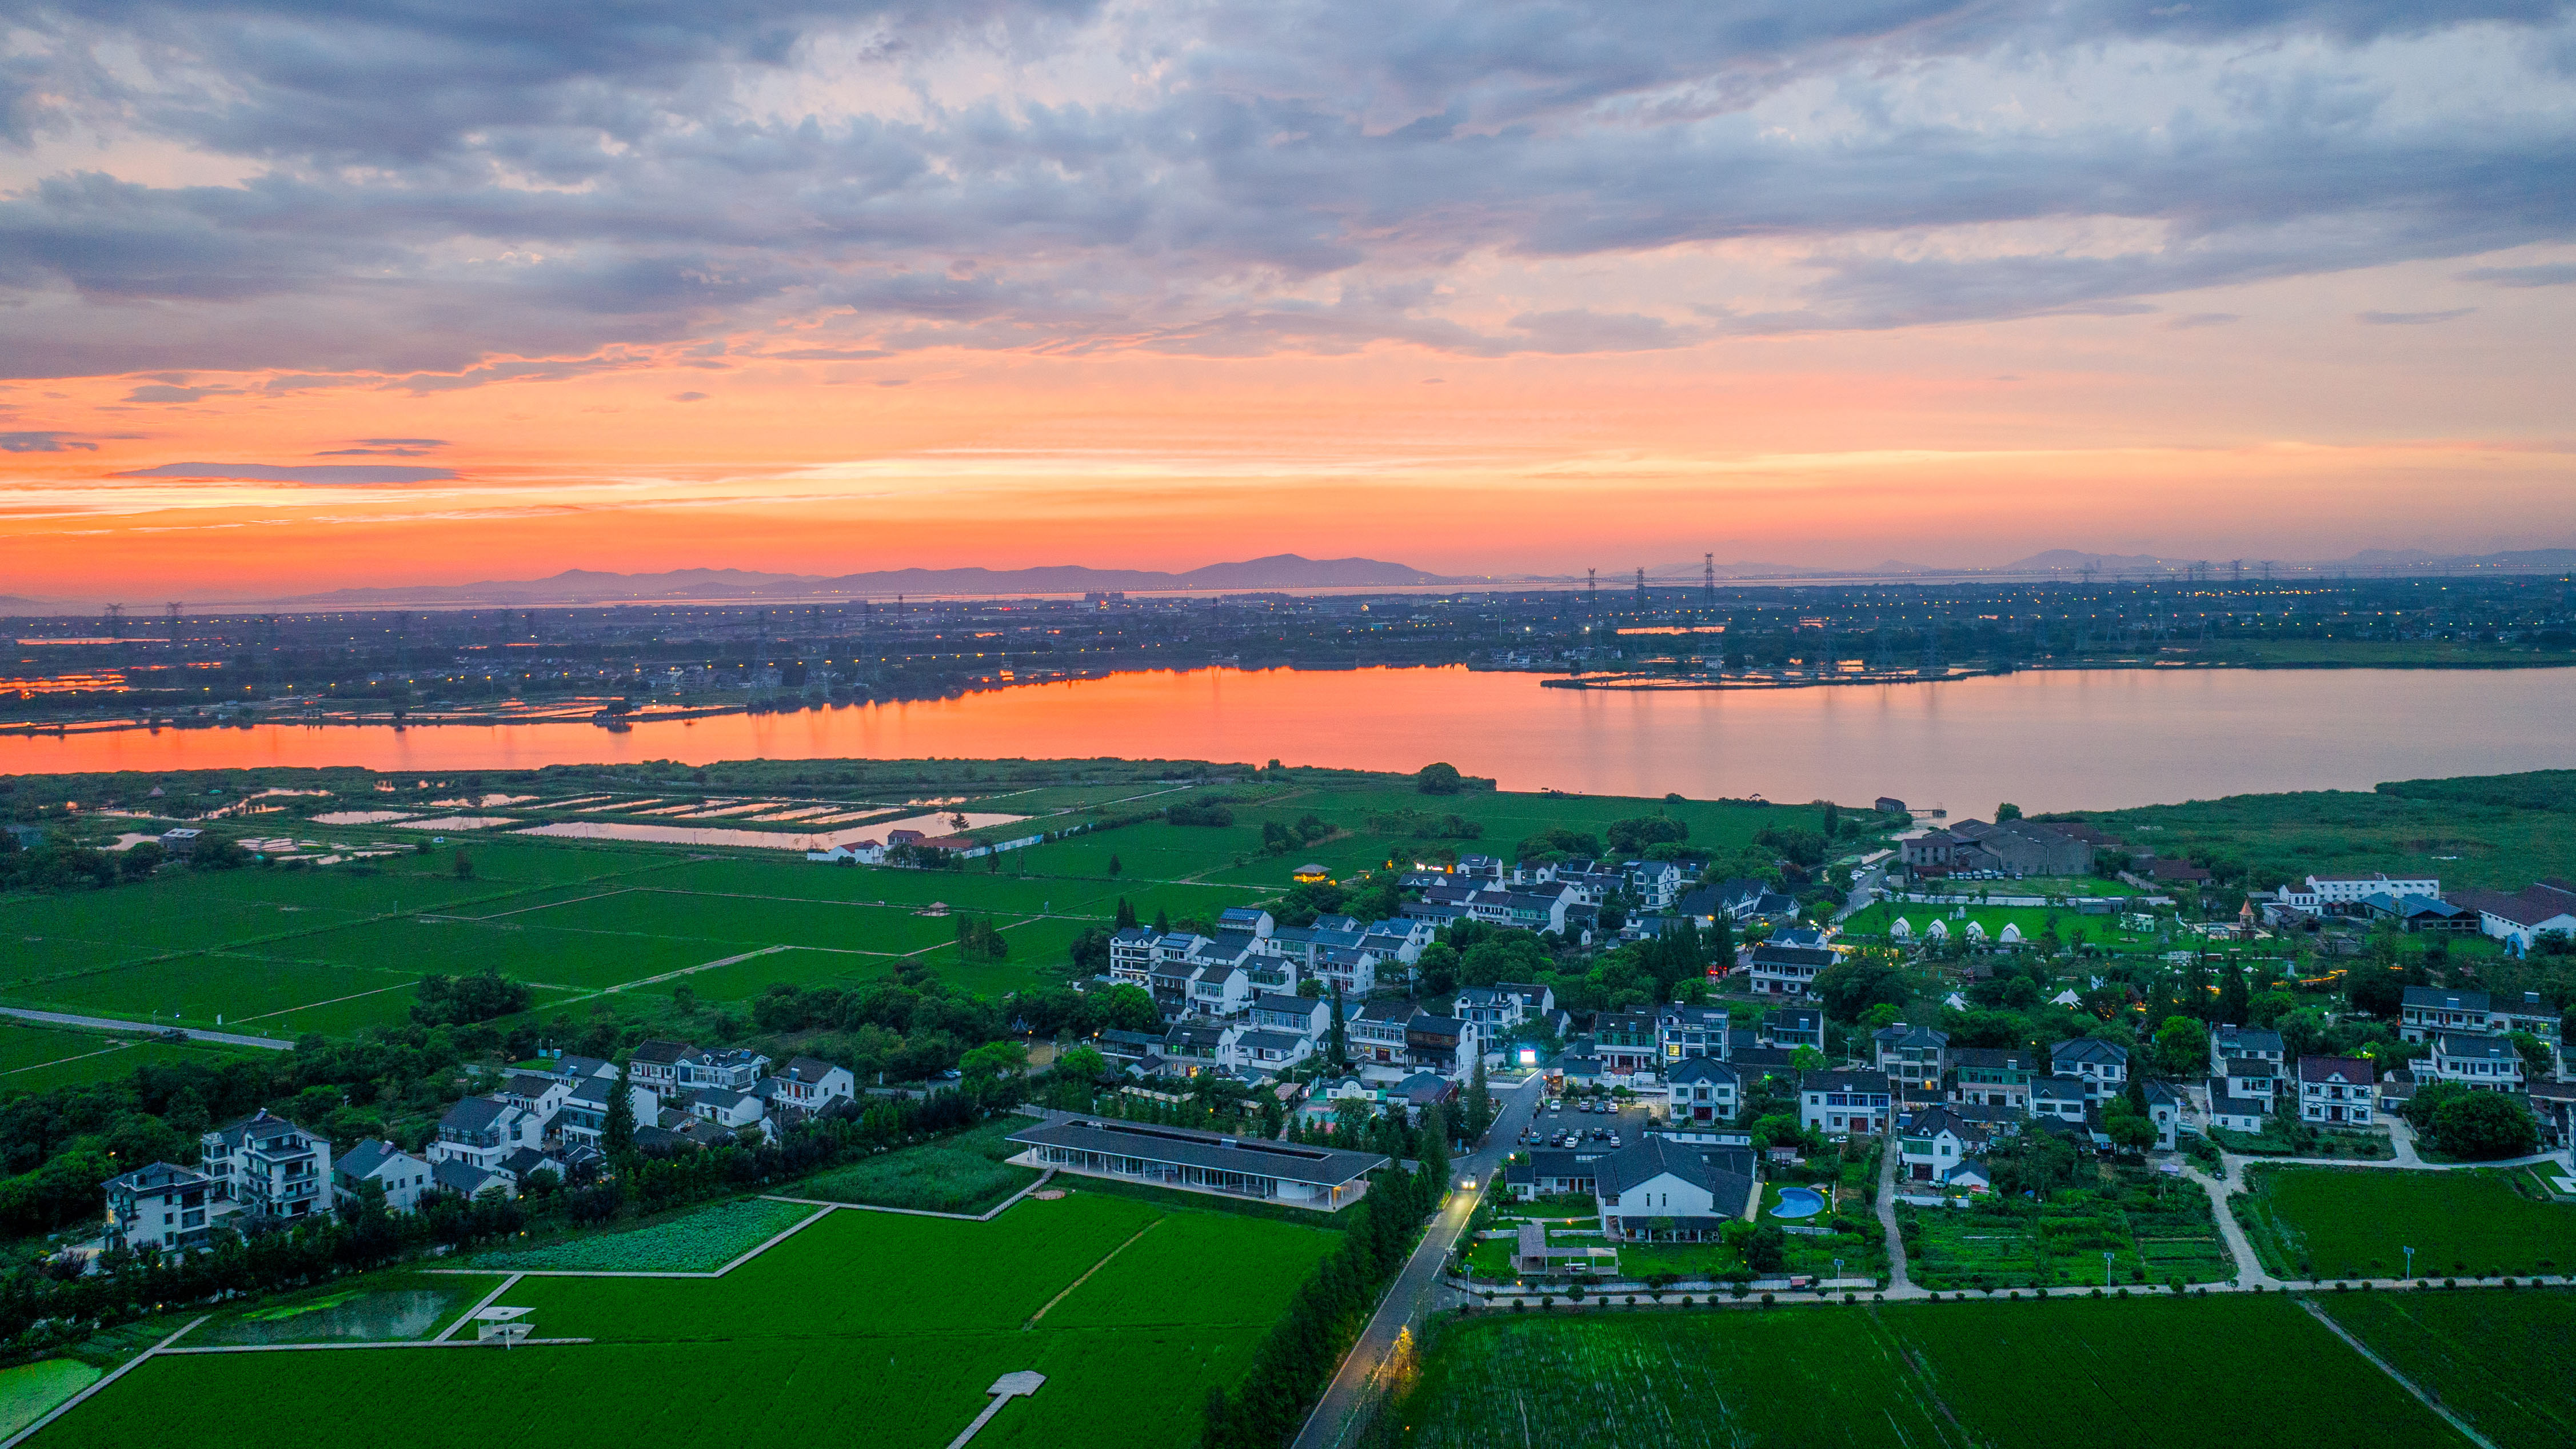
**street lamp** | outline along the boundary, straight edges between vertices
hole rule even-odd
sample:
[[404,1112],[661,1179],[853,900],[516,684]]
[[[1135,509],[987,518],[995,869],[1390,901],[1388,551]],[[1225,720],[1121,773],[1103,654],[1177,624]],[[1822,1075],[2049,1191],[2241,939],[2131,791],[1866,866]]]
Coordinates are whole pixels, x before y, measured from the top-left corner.
[[2410,1279],[2414,1277],[2412,1270],[2412,1260],[2413,1250],[2411,1246],[2402,1247],[2402,1251],[2406,1256],[2407,1267],[2406,1276]]
[[2106,1288],[2113,1286],[2114,1282],[2113,1252],[2106,1250],[2103,1254],[2105,1260],[2106,1276]]

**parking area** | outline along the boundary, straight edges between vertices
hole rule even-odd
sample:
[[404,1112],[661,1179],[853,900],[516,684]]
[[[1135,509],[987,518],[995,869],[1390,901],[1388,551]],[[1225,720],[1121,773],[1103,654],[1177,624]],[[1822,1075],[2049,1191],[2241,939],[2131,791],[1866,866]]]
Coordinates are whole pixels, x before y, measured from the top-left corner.
[[1634,1145],[1651,1120],[1651,1115],[1642,1104],[1618,1108],[1614,1103],[1552,1098],[1542,1106],[1517,1145],[1522,1149],[1574,1146],[1562,1140],[1567,1133],[1575,1134],[1584,1144],[1599,1147]]

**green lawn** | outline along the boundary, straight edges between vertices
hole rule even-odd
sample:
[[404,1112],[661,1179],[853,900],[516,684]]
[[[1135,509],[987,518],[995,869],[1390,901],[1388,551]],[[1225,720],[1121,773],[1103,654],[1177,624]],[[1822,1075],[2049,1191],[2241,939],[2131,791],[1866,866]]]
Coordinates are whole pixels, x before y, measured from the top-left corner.
[[2576,1258],[2576,1208],[2523,1195],[2515,1190],[2509,1172],[2257,1167],[2248,1171],[2249,1191],[2232,1199],[2269,1271],[2292,1278],[2393,1277],[2405,1272],[2405,1247],[2415,1248],[2414,1272],[2426,1278],[2557,1273]]
[[2503,1449],[2550,1449],[2576,1442],[2576,1295],[2565,1291],[2482,1292],[2343,1293],[2320,1296],[2319,1303],[2340,1324]]
[[2284,1297],[2219,1297],[1817,1308],[1490,1315],[1445,1330],[1430,1346],[1418,1386],[1402,1407],[1408,1444],[1434,1449],[1597,1442],[1665,1446],[1860,1446],[1864,1449],[2054,1449],[2074,1442],[2100,1449],[2166,1449],[2175,1443],[2308,1444],[2355,1440],[2436,1444],[2459,1441],[2429,1412]]
[[14,1435],[47,1411],[103,1376],[100,1369],[72,1358],[57,1358],[0,1370],[0,1436]]

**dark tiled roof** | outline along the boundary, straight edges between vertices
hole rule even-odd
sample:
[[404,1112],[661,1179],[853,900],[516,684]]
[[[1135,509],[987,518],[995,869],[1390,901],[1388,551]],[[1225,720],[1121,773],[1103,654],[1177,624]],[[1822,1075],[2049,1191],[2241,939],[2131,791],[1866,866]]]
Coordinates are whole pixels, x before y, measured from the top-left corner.
[[1070,1119],[1035,1126],[1011,1135],[1009,1141],[1246,1174],[1323,1187],[1342,1187],[1388,1165],[1388,1159],[1379,1155],[1251,1139],[1230,1139],[1211,1133],[1130,1123]]

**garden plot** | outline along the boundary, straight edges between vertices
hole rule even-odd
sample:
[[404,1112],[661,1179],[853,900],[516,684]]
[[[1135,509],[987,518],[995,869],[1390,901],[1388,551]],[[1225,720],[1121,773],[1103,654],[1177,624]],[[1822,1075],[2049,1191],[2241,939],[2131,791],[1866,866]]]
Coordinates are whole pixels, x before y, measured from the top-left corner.
[[2291,1278],[2393,1277],[2406,1272],[2406,1247],[2414,1248],[2414,1272],[2420,1277],[2552,1274],[2576,1258],[2576,1208],[2518,1192],[2510,1170],[2411,1171],[2394,1169],[2255,1167],[2247,1172],[2248,1191],[2231,1199],[2269,1271]]
[[1918,1285],[1942,1291],[2102,1285],[2107,1267],[2117,1285],[2227,1281],[2236,1270],[2210,1215],[2206,1194],[2195,1184],[2132,1173],[2095,1187],[2062,1189],[2046,1204],[1989,1197],[1968,1208],[1899,1208],[1900,1225],[1906,1233],[1909,1275]]

